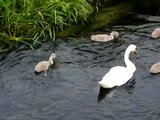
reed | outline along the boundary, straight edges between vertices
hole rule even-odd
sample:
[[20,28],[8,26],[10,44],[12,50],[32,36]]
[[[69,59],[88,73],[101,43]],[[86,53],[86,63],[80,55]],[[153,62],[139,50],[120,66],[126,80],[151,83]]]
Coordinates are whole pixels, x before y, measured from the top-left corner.
[[9,44],[7,45],[11,45],[21,42],[19,43],[25,42],[23,43],[37,42],[38,39],[42,37],[49,37],[55,40],[55,34],[60,31],[64,30],[64,28],[77,24],[84,24],[84,21],[87,21],[87,19],[92,12],[93,10],[86,0],[39,0],[41,1],[33,0],[0,0],[0,31],[0,45]]

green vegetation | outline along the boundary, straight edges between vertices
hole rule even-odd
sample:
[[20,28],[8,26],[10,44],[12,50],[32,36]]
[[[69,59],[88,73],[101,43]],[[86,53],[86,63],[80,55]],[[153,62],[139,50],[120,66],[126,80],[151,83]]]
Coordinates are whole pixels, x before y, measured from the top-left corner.
[[127,3],[123,3],[119,4],[109,7],[99,9],[97,13],[96,11],[95,14],[91,16],[90,17],[88,20],[89,21],[87,25],[86,23],[86,26],[79,25],[75,25],[71,27],[67,27],[65,30],[58,33],[57,36],[60,37],[64,38],[74,33],[77,33],[83,31],[83,33],[86,33],[88,31],[99,29],[106,26],[115,24],[115,23],[123,18],[128,15],[129,12],[132,11],[133,6],[134,5],[129,2],[125,2]]
[[137,8],[137,4],[139,6],[144,6],[144,10],[146,11],[146,8],[153,8],[152,12],[153,11],[160,11],[160,8],[156,6],[158,6],[159,0],[154,0],[154,5],[150,4],[151,0],[143,5],[144,0],[137,1],[129,0],[122,0],[118,1],[108,0],[39,0],[41,1],[33,0],[0,0],[0,53],[4,52],[13,47],[23,43],[30,45],[30,43],[37,43],[39,39],[44,37],[46,38],[50,38],[54,41],[56,37],[66,37],[72,34],[81,32],[85,32],[89,30],[94,30],[106,26],[110,25],[124,18],[128,13],[128,12],[132,12],[138,9],[142,12],[141,7]]
[[87,19],[91,13],[92,13],[93,9],[86,0],[39,0],[41,1],[33,0],[0,0],[0,44],[1,48],[0,49],[8,47],[9,48],[18,43],[25,42],[23,43],[37,42],[38,39],[42,37],[48,37],[53,39],[54,41],[55,37],[55,33],[62,30],[67,27],[70,26],[77,24],[83,24]]
[[125,2],[127,3],[121,3],[111,7],[101,9],[95,17],[94,22],[91,18],[91,21],[93,21],[92,23],[89,27],[91,28],[89,29],[95,30],[93,29],[98,29],[107,25],[115,24],[115,23],[123,18],[128,15],[129,12],[132,11],[133,6],[134,5],[129,2]]

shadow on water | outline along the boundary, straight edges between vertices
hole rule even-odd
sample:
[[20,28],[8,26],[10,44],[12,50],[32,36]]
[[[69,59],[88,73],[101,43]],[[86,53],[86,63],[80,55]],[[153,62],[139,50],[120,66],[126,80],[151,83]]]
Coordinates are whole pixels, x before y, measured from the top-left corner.
[[128,94],[133,94],[133,91],[136,85],[136,80],[134,79],[129,80],[126,84],[125,84],[121,86],[117,87],[119,86],[116,86],[112,88],[104,88],[100,86],[99,93],[97,98],[97,102],[100,102],[107,97],[110,98],[112,98],[116,92],[117,91],[122,90],[120,89],[125,89],[123,90],[127,91]]
[[108,94],[109,97],[113,97],[111,96],[115,93],[113,93],[116,88],[116,87],[108,89],[106,88],[100,87],[98,96],[97,101],[97,102],[101,102]]

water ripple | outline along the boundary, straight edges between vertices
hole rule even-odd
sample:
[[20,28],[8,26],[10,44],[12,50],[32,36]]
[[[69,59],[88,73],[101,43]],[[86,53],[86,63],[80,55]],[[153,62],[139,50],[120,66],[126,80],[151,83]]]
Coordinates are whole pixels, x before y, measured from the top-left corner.
[[[69,44],[74,38],[69,37],[67,42],[58,42],[56,47],[49,42],[44,43],[42,46],[35,50],[19,49],[12,52],[0,61],[0,69],[1,73],[0,78],[0,112],[1,116],[0,119],[5,120],[36,120],[45,119],[50,120],[55,119],[76,120],[74,119],[87,120],[104,120],[108,119],[113,120],[117,119],[132,120],[137,119],[141,120],[160,119],[159,105],[160,93],[158,91],[160,86],[159,75],[153,76],[149,73],[149,69],[152,64],[160,60],[160,42],[157,40],[150,37],[152,30],[156,27],[160,25],[160,23],[147,23],[149,24],[137,25],[115,26],[97,32],[103,33],[111,29],[114,30],[119,31],[122,36],[122,40],[114,42],[114,41],[106,43],[91,42],[89,37],[80,37],[79,40],[84,39],[87,41],[78,45]],[[136,44],[138,48],[138,56],[130,55],[130,59],[136,64],[137,70],[134,76],[137,82],[134,89],[125,89],[125,87],[121,87],[113,91],[109,94],[106,93],[102,96],[101,101],[97,102],[97,98],[99,95],[99,85],[96,83],[101,80],[105,73],[108,72],[111,67],[118,65],[124,65],[124,54],[126,47],[130,44]],[[39,75],[34,74],[34,67],[37,62],[48,59],[49,55],[56,50],[57,58],[56,65],[51,67],[47,72],[47,77],[43,73]]]

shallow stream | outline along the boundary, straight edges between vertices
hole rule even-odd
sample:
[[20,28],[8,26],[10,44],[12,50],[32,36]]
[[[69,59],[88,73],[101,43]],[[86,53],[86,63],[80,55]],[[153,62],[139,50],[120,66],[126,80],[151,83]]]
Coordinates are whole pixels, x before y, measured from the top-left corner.
[[[0,61],[0,120],[136,120],[160,120],[160,74],[152,75],[149,72],[150,66],[154,63],[160,61],[160,39],[151,39],[151,33],[155,27],[160,27],[160,22],[155,23],[150,23],[139,25],[119,25],[104,29],[101,31],[95,31],[91,33],[88,33],[88,36],[74,37],[69,37],[64,40],[57,40],[56,44],[49,42],[44,43],[38,48],[33,50],[29,49],[20,48],[12,52]],[[135,87],[131,89],[127,89],[123,86],[115,89],[109,93],[104,92],[103,96],[99,96],[100,92],[100,88],[97,82],[101,80],[103,76],[111,67],[119,65],[125,65],[123,61],[125,49],[131,44],[135,44],[138,48],[138,55],[131,54],[130,58],[136,66],[138,68],[133,77],[136,81]],[[118,31],[122,36],[121,40],[114,42],[113,41],[105,43],[91,42],[90,37],[91,34],[103,33],[112,31],[113,30]],[[39,61],[48,59],[48,58],[52,52],[56,52],[57,56],[55,65],[50,68],[47,72],[47,77],[43,73],[37,76],[34,72],[34,67]],[[83,42],[77,45],[72,40],[77,39]]]

